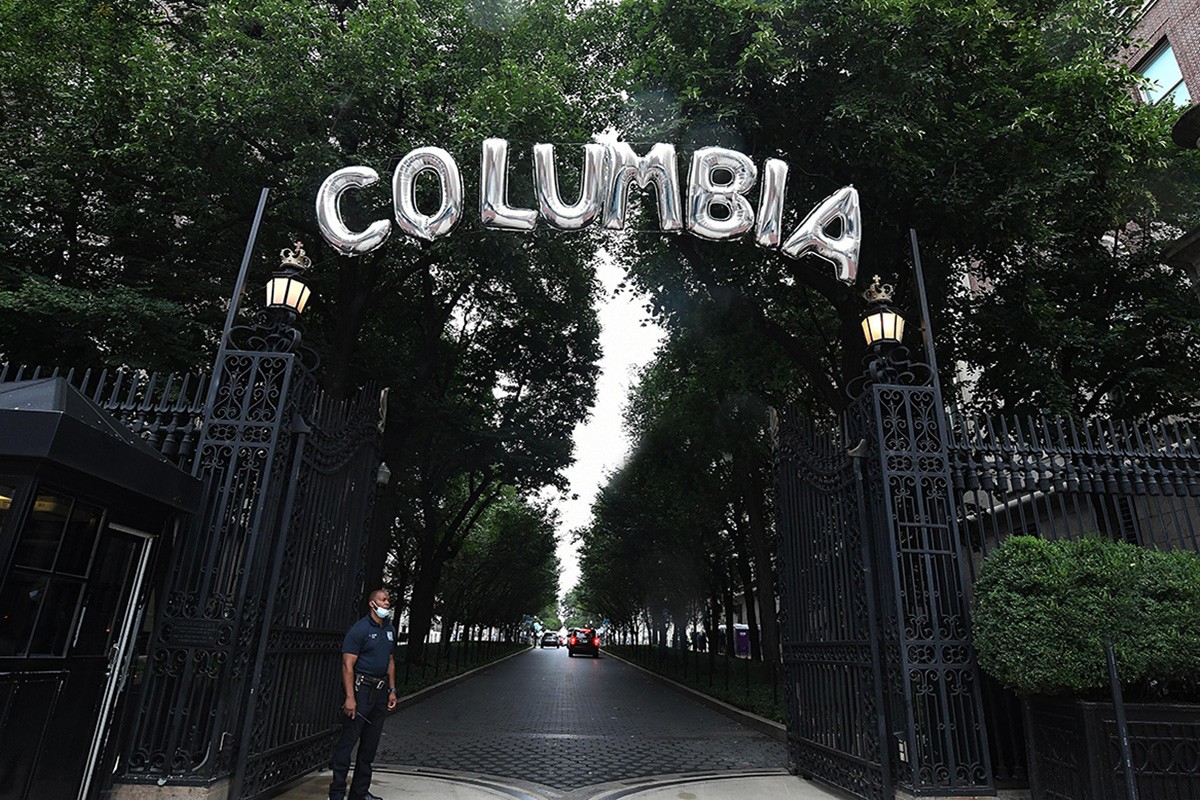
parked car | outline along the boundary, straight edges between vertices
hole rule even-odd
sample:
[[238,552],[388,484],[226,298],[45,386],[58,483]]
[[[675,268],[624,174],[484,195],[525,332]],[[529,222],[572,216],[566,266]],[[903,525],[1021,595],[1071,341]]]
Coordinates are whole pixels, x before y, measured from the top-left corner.
[[567,642],[568,654],[570,658],[578,653],[589,654],[594,658],[599,658],[600,641],[599,634],[592,628],[580,628],[570,630]]
[[552,646],[557,649],[560,645],[558,634],[552,631],[548,631],[542,634],[540,645],[541,648]]

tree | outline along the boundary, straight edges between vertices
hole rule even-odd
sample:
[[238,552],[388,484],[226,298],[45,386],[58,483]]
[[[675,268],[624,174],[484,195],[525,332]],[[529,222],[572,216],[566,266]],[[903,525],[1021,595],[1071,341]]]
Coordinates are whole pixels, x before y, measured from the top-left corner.
[[[1197,156],[1169,144],[1169,112],[1134,100],[1138,78],[1115,59],[1140,4],[1081,0],[1063,5],[1019,0],[996,3],[914,0],[876,2],[631,0],[622,6],[635,102],[625,123],[630,138],[728,144],[760,160],[774,156],[791,164],[788,195],[797,215],[841,185],[853,184],[861,195],[865,229],[858,289],[841,285],[827,266],[680,237],[668,248],[632,238],[629,245],[636,283],[661,299],[676,291],[709,295],[762,337],[778,343],[807,375],[802,391],[834,410],[846,403],[838,388],[859,371],[858,292],[872,274],[899,276],[903,303],[915,310],[908,242],[909,228],[919,231],[934,328],[948,385],[957,358],[983,371],[975,396],[980,406],[1084,412],[1104,400],[1115,414],[1146,417],[1171,413],[1194,402],[1196,315],[1181,298],[1189,296],[1186,276],[1160,265],[1168,230],[1192,228],[1197,218]],[[956,290],[968,273],[991,282],[992,294],[972,295]]]
[[571,590],[567,592],[562,601],[562,608],[561,617],[564,625],[569,628],[584,627],[597,624],[596,619],[597,613],[588,603],[583,586],[577,586]]
[[440,591],[443,632],[448,632],[457,624],[468,626],[481,625],[512,628],[533,609],[551,607],[558,592],[558,560],[555,554],[557,543],[555,514],[545,507],[528,504],[515,497],[511,491],[488,510],[464,541],[460,553],[446,568]]
[[[275,248],[302,238],[315,264],[306,276],[315,293],[305,316],[305,340],[324,356],[320,380],[335,398],[368,379],[393,387],[384,454],[396,477],[379,508],[397,519],[398,550],[416,555],[399,569],[417,642],[428,627],[441,570],[505,486],[523,493],[555,481],[571,457],[569,435],[590,404],[597,354],[589,236],[491,234],[466,221],[451,237],[424,246],[395,239],[362,259],[339,257],[321,245],[311,205],[324,177],[346,164],[372,165],[382,173],[414,147],[437,143],[457,156],[467,185],[479,184],[475,157],[484,136],[506,136],[514,143],[512,203],[530,204],[529,152],[534,141],[583,142],[600,129],[615,98],[609,71],[585,54],[605,51],[603,14],[545,0],[506,3],[324,2],[312,0],[94,4],[56,0],[5,7],[3,80],[8,110],[0,153],[4,285],[0,298],[0,351],[7,360],[201,369],[209,360],[260,186],[272,190],[249,287],[261,285]],[[359,192],[346,209],[353,224],[389,215],[384,190]],[[369,573],[379,578],[388,554],[378,546]]]
[[[739,582],[751,625],[753,655],[773,665],[780,660],[776,607],[773,525],[767,510],[771,506],[768,404],[783,405],[797,382],[796,370],[784,353],[762,345],[753,333],[737,326],[727,313],[708,302],[682,302],[673,311],[678,323],[656,358],[644,371],[627,408],[627,423],[636,440],[634,453],[603,489],[594,508],[595,523],[583,533],[584,587],[615,618],[627,623],[646,610],[662,631],[665,609],[677,624],[697,616],[704,620],[709,639],[716,639],[720,608],[732,605],[733,582]],[[628,566],[662,562],[665,568],[645,570]],[[756,620],[755,597],[764,617]],[[632,606],[622,596],[641,600]]]

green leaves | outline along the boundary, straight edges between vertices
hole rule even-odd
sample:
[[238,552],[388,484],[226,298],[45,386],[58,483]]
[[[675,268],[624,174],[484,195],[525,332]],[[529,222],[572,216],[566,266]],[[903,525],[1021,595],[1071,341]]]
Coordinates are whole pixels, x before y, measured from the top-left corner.
[[[1170,269],[1153,282],[1133,278],[1146,264],[1160,264],[1171,234],[1200,224],[1200,156],[1169,145],[1170,114],[1135,101],[1136,76],[1113,56],[1127,44],[1129,15],[1139,11],[1137,3],[926,0],[721,2],[629,0],[621,7],[628,30],[631,95],[670,98],[659,114],[630,115],[626,137],[727,144],[761,159],[779,157],[790,163],[787,226],[832,189],[852,182],[862,198],[864,235],[860,275],[896,281],[910,320],[916,319],[907,228],[919,231],[940,363],[949,371],[958,360],[981,373],[972,400],[985,409],[1049,408],[1077,413],[1091,411],[1116,381],[1123,389],[1108,400],[1110,410],[1126,416],[1162,416],[1197,396],[1195,314],[1180,308],[1151,315],[1155,296],[1189,294],[1187,275]],[[752,259],[719,244],[679,242],[670,272],[652,242],[630,255],[635,283],[670,309],[678,292],[715,298],[725,288],[742,294],[791,336],[788,352],[815,354],[808,363],[792,355],[808,376],[796,392],[836,408],[836,390],[858,372],[861,341],[853,331],[862,304],[855,291],[830,280],[819,261],[794,263],[761,251]],[[818,337],[794,313],[807,304],[833,306],[839,319]],[[1163,381],[1151,388],[1133,372],[1117,375],[1136,351]],[[1057,331],[1076,328],[1076,319],[1092,330],[1086,342],[1089,359],[1077,358],[1083,341],[1056,341]],[[1161,354],[1145,337],[1186,339],[1187,356]],[[1118,311],[1103,299],[1111,281],[1123,284],[1130,305]],[[1105,257],[1101,242],[1116,235],[1127,247],[1118,258]],[[966,294],[958,289],[969,275],[993,286]],[[1039,302],[1026,305],[1003,293],[1037,291]],[[1120,324],[1133,333],[1126,339],[1101,333]]]
[[1109,684],[1104,650],[1106,639],[1113,642],[1123,683],[1134,684],[1155,681],[1194,691],[1200,668],[1200,558],[1189,552],[1161,552],[1100,538],[1052,542],[1023,536],[1011,538],[986,558],[975,588],[974,639],[980,666],[1010,688],[1024,694],[1088,693],[1102,690]]

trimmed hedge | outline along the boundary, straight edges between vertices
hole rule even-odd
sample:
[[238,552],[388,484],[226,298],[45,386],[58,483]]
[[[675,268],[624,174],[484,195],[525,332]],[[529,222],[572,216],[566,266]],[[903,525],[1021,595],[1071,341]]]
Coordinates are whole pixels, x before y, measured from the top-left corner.
[[1051,542],[1028,536],[1012,537],[985,559],[975,589],[973,635],[980,667],[1018,694],[1088,693],[1108,689],[1105,638],[1112,638],[1123,684],[1171,686],[1194,695],[1200,675],[1200,556],[1190,552],[1162,552],[1101,538]]

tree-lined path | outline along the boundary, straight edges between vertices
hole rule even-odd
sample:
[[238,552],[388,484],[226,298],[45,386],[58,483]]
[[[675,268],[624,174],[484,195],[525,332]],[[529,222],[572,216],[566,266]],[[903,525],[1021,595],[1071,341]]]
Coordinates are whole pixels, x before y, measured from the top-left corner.
[[376,765],[415,766],[478,773],[530,782],[565,790],[636,777],[705,771],[717,772],[783,768],[787,759],[784,744],[725,717],[603,652],[600,658],[569,658],[565,648],[525,652],[429,699],[396,712],[388,719]]

